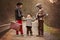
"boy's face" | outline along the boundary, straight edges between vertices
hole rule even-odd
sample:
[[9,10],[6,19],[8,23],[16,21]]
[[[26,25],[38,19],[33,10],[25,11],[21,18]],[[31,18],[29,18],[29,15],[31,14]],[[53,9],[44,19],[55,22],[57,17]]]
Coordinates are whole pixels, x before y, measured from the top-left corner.
[[22,8],[23,5],[17,5],[18,8]]
[[20,5],[19,8],[22,8],[23,6],[24,5]]

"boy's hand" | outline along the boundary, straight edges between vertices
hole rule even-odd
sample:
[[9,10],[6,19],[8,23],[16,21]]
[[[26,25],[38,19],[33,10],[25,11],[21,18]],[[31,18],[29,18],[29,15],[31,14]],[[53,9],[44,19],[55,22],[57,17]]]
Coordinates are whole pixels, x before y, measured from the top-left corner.
[[48,16],[47,12],[45,15],[46,16]]

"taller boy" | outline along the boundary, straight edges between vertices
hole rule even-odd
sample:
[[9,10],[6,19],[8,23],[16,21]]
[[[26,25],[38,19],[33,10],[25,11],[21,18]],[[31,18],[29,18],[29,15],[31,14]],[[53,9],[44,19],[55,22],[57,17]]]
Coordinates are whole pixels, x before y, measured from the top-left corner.
[[37,8],[38,6],[39,10],[37,14],[38,24],[38,35],[36,36],[40,37],[38,36],[43,36],[44,32],[44,17],[48,15],[45,13],[44,12],[44,11],[41,4],[39,3],[37,4],[36,5]]
[[[22,16],[23,18],[21,7],[22,9],[23,3],[19,2],[16,4],[16,7],[15,14],[16,20],[20,25],[21,23],[20,30],[22,36],[23,34],[22,23]],[[16,31],[17,36],[19,34],[17,30]]]

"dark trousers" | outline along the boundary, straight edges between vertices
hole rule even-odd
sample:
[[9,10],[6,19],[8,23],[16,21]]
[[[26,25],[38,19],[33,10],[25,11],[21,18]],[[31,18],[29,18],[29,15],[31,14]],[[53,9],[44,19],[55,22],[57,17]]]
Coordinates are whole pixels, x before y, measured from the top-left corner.
[[27,30],[27,35],[29,35],[29,32],[31,36],[32,34],[32,26],[26,26]]
[[43,35],[44,30],[43,27],[43,20],[38,20],[38,35]]

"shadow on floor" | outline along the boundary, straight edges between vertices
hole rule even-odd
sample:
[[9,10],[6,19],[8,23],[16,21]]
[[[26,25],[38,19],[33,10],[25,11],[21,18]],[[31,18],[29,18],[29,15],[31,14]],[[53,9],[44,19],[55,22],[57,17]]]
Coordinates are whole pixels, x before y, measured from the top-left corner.
[[4,35],[5,34],[11,29],[8,29],[0,33],[0,37],[1,39]]

